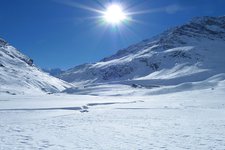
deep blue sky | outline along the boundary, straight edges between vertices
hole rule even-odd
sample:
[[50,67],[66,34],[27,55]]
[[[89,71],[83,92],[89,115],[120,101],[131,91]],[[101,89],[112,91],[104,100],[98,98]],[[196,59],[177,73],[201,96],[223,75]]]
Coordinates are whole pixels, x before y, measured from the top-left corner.
[[[65,2],[66,0],[0,0],[0,36],[6,40],[25,54],[34,59],[35,64],[43,68],[54,68],[59,67],[65,69],[84,63],[97,61],[116,52],[117,50],[121,49],[157,34],[168,28],[185,23],[193,17],[198,16],[218,16],[225,15],[225,0],[120,0],[130,13],[138,11],[149,10],[148,13],[130,16],[134,19],[140,22],[130,22],[124,25],[118,27],[121,32],[110,26],[106,29],[106,25],[101,23],[99,19],[94,19],[95,16],[99,16],[99,14],[88,10],[60,3],[60,1]],[[113,0],[68,0],[85,6],[97,9],[102,9],[100,3],[104,5]]]

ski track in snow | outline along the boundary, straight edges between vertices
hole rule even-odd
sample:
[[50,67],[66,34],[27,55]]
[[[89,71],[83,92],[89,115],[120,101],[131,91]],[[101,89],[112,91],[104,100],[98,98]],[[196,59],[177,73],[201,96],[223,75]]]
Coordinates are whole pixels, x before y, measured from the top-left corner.
[[[40,97],[36,96],[32,97],[20,96],[5,96],[1,97],[0,116],[0,150],[25,149],[50,149],[54,150],[81,149],[147,149],[212,149],[223,150],[225,147],[225,113],[224,88],[221,89],[214,91],[210,89],[188,92],[183,92],[170,94],[149,96],[127,96],[115,97],[111,96],[107,97],[99,96],[83,96],[77,95],[69,96],[63,95]],[[85,110],[87,113],[80,113]],[[57,106],[64,105],[61,107]]]

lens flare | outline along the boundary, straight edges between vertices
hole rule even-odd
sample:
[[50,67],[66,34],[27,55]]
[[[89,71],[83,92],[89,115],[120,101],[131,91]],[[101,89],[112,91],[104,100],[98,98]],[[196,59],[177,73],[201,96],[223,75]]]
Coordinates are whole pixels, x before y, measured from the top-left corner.
[[116,4],[111,4],[113,5],[108,6],[105,12],[104,13],[103,17],[106,22],[112,24],[119,24],[127,19],[126,13],[124,12],[122,7],[120,5]]

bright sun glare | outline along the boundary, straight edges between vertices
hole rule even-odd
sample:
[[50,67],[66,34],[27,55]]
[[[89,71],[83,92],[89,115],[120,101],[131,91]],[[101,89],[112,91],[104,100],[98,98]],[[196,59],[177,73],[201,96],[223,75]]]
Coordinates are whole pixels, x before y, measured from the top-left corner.
[[118,24],[127,19],[126,13],[124,12],[122,7],[120,5],[116,4],[113,4],[109,6],[104,13],[104,17],[103,15],[105,21],[111,24]]

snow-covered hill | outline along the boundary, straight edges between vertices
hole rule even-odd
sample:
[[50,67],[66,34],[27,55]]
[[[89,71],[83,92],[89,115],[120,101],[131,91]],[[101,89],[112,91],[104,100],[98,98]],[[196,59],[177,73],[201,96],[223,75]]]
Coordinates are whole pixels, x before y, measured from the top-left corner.
[[143,86],[156,85],[177,85],[190,82],[198,82],[218,77],[223,80],[225,71],[225,16],[220,17],[196,17],[186,24],[171,29],[161,34],[150,39],[145,40],[139,43],[118,51],[115,55],[105,58],[99,62],[91,64],[84,64],[68,70],[65,72],[59,75],[59,78],[77,85],[84,85],[96,83],[120,83],[133,85],[135,84]]
[[18,93],[22,94],[23,93],[28,93],[33,92],[31,93],[40,92],[58,92],[63,90],[66,88],[71,87],[69,84],[61,80],[51,76],[43,72],[39,69],[33,64],[33,60],[24,55],[17,50],[12,46],[8,44],[5,40],[1,39],[0,40],[0,93],[3,92],[14,94]]
[[42,69],[44,72],[48,73],[53,76],[56,76],[63,73],[64,71],[59,68],[54,68],[52,69]]

